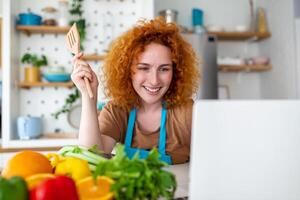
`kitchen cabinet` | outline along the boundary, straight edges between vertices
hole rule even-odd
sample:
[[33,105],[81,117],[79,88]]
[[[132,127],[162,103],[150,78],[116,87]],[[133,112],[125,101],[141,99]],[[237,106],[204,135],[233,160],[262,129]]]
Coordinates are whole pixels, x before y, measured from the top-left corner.
[[[18,0],[12,0],[10,1],[3,1],[3,39],[4,37],[3,46],[7,51],[3,51],[3,94],[4,92],[2,116],[3,117],[2,146],[3,149],[11,148],[15,149],[24,148],[42,148],[59,147],[65,145],[70,145],[77,144],[77,134],[78,130],[69,124],[66,115],[60,116],[58,120],[54,119],[51,114],[62,107],[67,96],[74,88],[72,83],[46,83],[26,84],[22,82],[23,78],[23,66],[20,62],[21,56],[25,53],[30,53],[43,54],[47,56],[50,66],[65,66],[70,73],[72,69],[72,56],[67,50],[65,39],[65,35],[70,27],[57,27],[39,26],[33,27],[15,26],[18,14],[30,10],[37,14],[41,14],[41,9],[46,6],[57,6],[58,1],[48,1],[42,2],[38,0],[30,0],[26,1]],[[127,0],[117,1],[84,1],[84,9],[90,12],[84,12],[83,16],[86,20],[86,32],[87,38],[83,44],[85,55],[85,59],[91,62],[94,71],[98,72],[105,53],[110,42],[121,33],[133,25],[138,19],[143,18],[149,19],[154,17],[154,0],[137,1]],[[27,115],[43,117],[44,132],[42,138],[27,140],[19,140],[17,135],[16,120],[19,116],[29,116]],[[102,101],[104,97],[100,96],[99,101]],[[99,88],[100,94],[104,88]]]

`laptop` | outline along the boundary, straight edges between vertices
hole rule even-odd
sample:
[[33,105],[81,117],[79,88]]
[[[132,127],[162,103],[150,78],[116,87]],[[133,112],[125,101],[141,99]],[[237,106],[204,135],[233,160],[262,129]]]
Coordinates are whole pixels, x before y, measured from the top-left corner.
[[229,101],[220,101],[214,100],[210,101],[200,100],[195,103],[193,115],[192,140],[190,170],[189,199],[194,200],[300,200],[300,101],[286,100],[269,100],[257,101],[253,100]]

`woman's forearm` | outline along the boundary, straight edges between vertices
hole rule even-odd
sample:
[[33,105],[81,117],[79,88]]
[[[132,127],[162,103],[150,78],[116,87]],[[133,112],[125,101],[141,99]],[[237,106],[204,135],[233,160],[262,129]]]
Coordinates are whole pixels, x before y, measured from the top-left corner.
[[94,145],[98,145],[98,147],[102,150],[103,150],[103,146],[101,141],[101,137],[99,127],[97,109],[97,101],[95,97],[92,99],[86,94],[82,94],[82,107],[80,124],[79,133],[79,145],[87,147],[90,147]]

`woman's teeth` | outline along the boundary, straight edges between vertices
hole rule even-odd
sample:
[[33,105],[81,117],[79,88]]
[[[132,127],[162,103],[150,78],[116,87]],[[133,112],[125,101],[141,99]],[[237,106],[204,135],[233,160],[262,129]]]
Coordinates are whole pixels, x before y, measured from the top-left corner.
[[160,87],[155,88],[151,88],[144,86],[145,89],[150,92],[154,93],[159,91],[160,89]]

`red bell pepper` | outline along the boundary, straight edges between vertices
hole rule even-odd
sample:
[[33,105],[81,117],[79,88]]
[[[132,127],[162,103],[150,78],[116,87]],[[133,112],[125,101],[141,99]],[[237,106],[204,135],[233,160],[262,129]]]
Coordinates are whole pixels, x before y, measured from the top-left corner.
[[66,176],[58,176],[55,178],[46,180],[36,187],[31,190],[30,193],[30,200],[79,200],[79,199],[76,188],[75,182],[70,178]]

